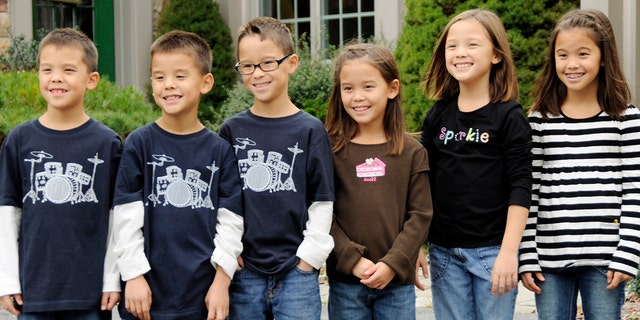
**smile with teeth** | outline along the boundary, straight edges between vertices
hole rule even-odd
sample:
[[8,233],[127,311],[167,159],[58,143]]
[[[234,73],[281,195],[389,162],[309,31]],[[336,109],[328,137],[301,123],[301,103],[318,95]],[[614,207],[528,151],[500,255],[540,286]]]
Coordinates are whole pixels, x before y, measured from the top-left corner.
[[257,88],[262,88],[267,86],[271,83],[268,82],[264,82],[266,83],[254,83],[253,86]]
[[459,68],[467,68],[472,66],[472,63],[458,63],[454,65],[456,66],[454,67]]
[[567,78],[570,79],[577,79],[583,76],[585,74],[583,73],[573,73],[569,74],[566,74]]
[[369,109],[369,106],[356,106],[351,108],[353,109],[353,110],[357,112],[365,111],[365,110]]
[[176,95],[172,95],[170,96],[165,96],[164,99],[166,101],[173,101],[177,100],[181,98],[181,96]]
[[50,89],[49,92],[53,95],[61,95],[67,92],[67,90],[63,89]]

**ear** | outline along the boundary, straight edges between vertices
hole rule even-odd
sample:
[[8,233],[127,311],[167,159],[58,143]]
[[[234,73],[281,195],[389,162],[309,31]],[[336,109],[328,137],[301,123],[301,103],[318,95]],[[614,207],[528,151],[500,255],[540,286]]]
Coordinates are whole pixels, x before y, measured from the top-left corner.
[[203,76],[202,83],[200,90],[200,93],[204,95],[205,94],[209,92],[212,88],[214,84],[214,78],[212,74],[213,73],[207,73],[207,74]]
[[398,79],[395,79],[389,83],[389,90],[388,99],[393,99],[399,94],[400,88],[400,83]]
[[497,64],[501,62],[502,61],[502,57],[497,55],[494,53],[492,60],[492,64]]
[[96,88],[98,84],[100,77],[99,73],[97,72],[91,72],[89,75],[89,76],[86,88],[88,90],[92,90]]
[[294,53],[284,62],[287,63],[288,67],[288,73],[291,74],[295,72],[297,70],[299,62],[299,58],[297,54]]

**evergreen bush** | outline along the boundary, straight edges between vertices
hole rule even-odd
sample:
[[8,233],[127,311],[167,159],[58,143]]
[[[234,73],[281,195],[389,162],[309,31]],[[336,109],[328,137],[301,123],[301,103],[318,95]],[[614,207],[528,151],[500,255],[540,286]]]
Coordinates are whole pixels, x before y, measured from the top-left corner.
[[401,35],[398,41],[395,54],[399,65],[404,98],[403,104],[408,130],[418,131],[426,111],[434,102],[426,97],[423,89],[424,73],[427,67],[435,45],[441,32],[451,18],[463,11],[474,8],[483,8],[491,10],[500,16],[506,28],[517,72],[520,89],[520,102],[527,110],[532,100],[533,83],[544,62],[550,34],[557,20],[566,12],[579,6],[579,0],[562,0],[558,1],[536,0],[443,0],[439,1],[425,0],[405,0],[407,10]]
[[35,40],[27,40],[24,35],[20,35],[16,36],[13,32],[9,31],[10,44],[4,53],[0,54],[0,70],[4,72],[17,71],[32,71],[36,70],[36,64],[39,42]]
[[196,33],[206,41],[211,48],[213,57],[212,72],[215,81],[213,89],[200,100],[199,117],[201,121],[207,122],[214,117],[215,111],[227,97],[227,92],[234,84],[237,78],[233,67],[235,60],[233,49],[233,42],[230,30],[220,13],[218,3],[212,0],[176,0],[168,1],[161,11],[158,20],[158,36],[172,30],[181,30]]
[[[145,96],[132,86],[123,88],[103,77],[96,88],[87,92],[85,99],[85,109],[88,115],[110,127],[123,138],[136,128],[154,121],[160,116],[159,109],[146,101]],[[0,74],[0,115],[0,142],[12,128],[21,123],[38,117],[46,111],[46,102],[40,92],[37,72],[9,72]]]

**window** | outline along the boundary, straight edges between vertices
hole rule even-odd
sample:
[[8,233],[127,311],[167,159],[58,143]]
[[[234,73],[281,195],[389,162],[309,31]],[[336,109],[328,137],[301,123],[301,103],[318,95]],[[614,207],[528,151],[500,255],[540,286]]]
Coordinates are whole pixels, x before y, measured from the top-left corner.
[[322,17],[327,35],[325,38],[325,47],[330,46],[339,47],[353,39],[357,39],[361,41],[375,36],[374,17],[374,0],[324,0],[323,5]]
[[56,28],[66,27],[78,29],[85,33],[95,44],[98,50],[99,57],[98,72],[112,80],[116,79],[115,75],[114,14],[113,0],[33,0],[33,22],[34,38],[39,40],[43,35],[41,31],[48,32]]
[[296,42],[305,34],[307,39],[314,35],[311,34],[310,2],[315,0],[261,0],[261,11],[263,15],[277,18],[288,26],[292,33]]

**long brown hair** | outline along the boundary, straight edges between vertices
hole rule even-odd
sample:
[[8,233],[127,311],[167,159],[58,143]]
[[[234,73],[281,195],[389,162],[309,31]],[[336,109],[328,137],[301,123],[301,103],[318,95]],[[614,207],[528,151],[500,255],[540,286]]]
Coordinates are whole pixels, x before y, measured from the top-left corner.
[[455,23],[464,20],[476,20],[482,25],[493,45],[494,53],[502,60],[491,67],[489,91],[491,102],[504,102],[510,100],[518,100],[519,94],[515,66],[511,56],[511,52],[506,32],[501,20],[495,13],[485,9],[473,9],[462,12],[449,21],[440,35],[425,74],[426,81],[424,87],[426,93],[430,98],[438,100],[458,95],[460,90],[458,81],[447,71],[445,58],[446,42],[450,28]]
[[[333,81],[326,120],[326,128],[334,143],[333,149],[334,153],[348,146],[349,141],[357,134],[358,123],[347,114],[344,108],[341,95],[340,74],[343,66],[349,61],[360,59],[377,69],[388,84],[399,78],[399,70],[394,57],[390,50],[382,45],[366,43],[367,44],[352,44],[345,46],[336,59],[334,68]],[[394,99],[388,99],[384,117],[384,128],[388,141],[388,155],[400,155],[404,147],[404,114],[401,107],[401,96],[400,91]]]
[[559,78],[556,71],[555,52],[557,36],[560,32],[576,28],[586,29],[601,51],[601,65],[598,75],[597,99],[601,108],[614,119],[620,120],[631,99],[631,94],[620,65],[613,29],[609,20],[603,12],[593,9],[578,9],[566,13],[557,23],[551,35],[547,57],[541,73],[536,80],[536,85],[533,105],[530,107],[530,112],[539,111],[545,120],[549,114],[556,116],[560,114],[562,105],[567,95],[567,87]]

